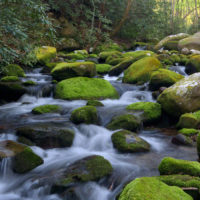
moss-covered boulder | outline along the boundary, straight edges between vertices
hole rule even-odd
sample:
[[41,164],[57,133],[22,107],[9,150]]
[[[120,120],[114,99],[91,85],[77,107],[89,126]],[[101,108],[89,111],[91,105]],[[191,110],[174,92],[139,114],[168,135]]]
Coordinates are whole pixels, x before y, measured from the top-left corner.
[[200,83],[199,85],[200,77],[200,73],[196,73],[194,74],[183,79],[182,79],[170,87],[164,90],[159,97],[157,101],[161,104],[162,108],[169,114],[173,116],[179,117],[181,114],[186,113],[193,112],[199,109],[200,109]]
[[139,119],[133,115],[131,114],[125,114],[123,115],[117,116],[112,118],[111,122],[106,126],[107,128],[111,130],[124,129],[132,131],[137,131],[139,128],[141,123]]
[[111,66],[116,65],[123,61],[125,58],[121,57],[123,56],[119,57],[110,56],[106,59],[105,63],[108,64],[113,65]]
[[191,36],[184,39],[180,40],[178,46],[179,50],[181,50],[185,48],[189,49],[190,50],[200,50],[200,32],[197,33]]
[[24,84],[22,85],[27,86],[32,86],[37,85],[37,83],[31,80],[28,80],[22,83]]
[[1,74],[4,76],[14,76],[21,77],[25,77],[25,73],[23,69],[18,65],[14,64],[10,64],[8,65],[2,69]]
[[57,105],[40,105],[42,106],[35,107],[32,111],[33,114],[39,114],[50,113],[59,112],[61,109],[61,107]]
[[0,80],[2,82],[16,82],[20,81],[19,77],[15,76],[6,76],[2,78]]
[[96,107],[92,106],[83,106],[85,107],[78,108],[74,110],[73,111],[70,118],[71,121],[76,124],[84,123],[89,124],[96,124],[98,123],[98,119]]
[[198,176],[196,177],[200,176],[200,163],[195,161],[189,161],[185,160],[177,159],[170,157],[165,157],[161,162],[159,166],[159,171],[161,175],[165,175],[180,174],[185,175]]
[[120,130],[122,131],[115,132],[112,136],[112,141],[115,148],[119,151],[125,153],[143,152],[149,151],[150,149],[150,145],[144,140],[139,137],[134,133],[126,130]]
[[162,112],[161,111],[161,105],[159,103],[149,102],[136,102],[138,103],[129,104],[131,105],[127,106],[127,110],[135,112],[140,111],[138,112],[142,112],[140,116],[141,116],[141,120],[145,123],[150,123],[157,122],[161,117]]
[[196,56],[191,56],[187,64],[187,68],[189,68],[186,70],[193,72],[200,72],[200,55],[194,55]]
[[89,100],[86,105],[89,106],[94,106],[101,107],[105,105],[99,101],[95,100]]
[[188,128],[183,128],[177,131],[179,132],[179,133],[186,136],[190,137],[191,136],[197,135],[200,131],[196,129]]
[[138,60],[145,57],[150,57],[155,55],[155,53],[151,51],[144,50],[142,51],[137,51],[127,52],[123,54],[123,57],[130,57],[136,60]]
[[92,77],[96,75],[96,68],[94,63],[90,62],[77,62],[75,63],[60,63],[55,66],[51,72],[52,75],[54,79],[59,80],[59,81],[62,80],[70,78],[79,76],[84,77]]
[[55,47],[47,46],[43,46],[38,48],[35,50],[36,57],[38,62],[42,64],[45,64],[51,62],[52,59],[56,57],[56,55],[57,51]]
[[150,80],[150,88],[154,90],[158,90],[161,87],[168,87],[172,85],[177,82],[183,78],[185,77],[175,72],[165,69],[160,69],[152,73]]
[[194,142],[191,137],[187,136],[183,134],[177,134],[175,137],[174,135],[171,141],[173,144],[177,145],[190,146],[194,146]]
[[62,81],[57,84],[55,92],[55,97],[67,100],[81,99],[90,100],[94,100],[110,98],[114,99],[119,97],[117,91],[108,81],[98,78],[77,77],[76,77],[76,78],[67,79]]
[[[29,144],[33,144],[41,147],[45,149],[54,148],[66,147],[70,147],[71,146],[73,142],[74,136],[75,135],[73,131],[69,129],[64,129],[56,127],[48,126],[42,126],[36,125],[38,126],[22,127],[17,129],[17,137],[18,135],[20,139],[19,141],[25,141],[27,144],[27,141],[32,142]],[[25,137],[26,141],[24,139]]]
[[133,63],[124,73],[123,82],[126,83],[141,84],[149,81],[152,73],[160,68],[161,68],[161,64],[159,60],[153,57],[146,57],[141,59],[136,62]]
[[98,74],[107,74],[112,67],[111,65],[107,64],[97,64],[96,66],[96,70]]
[[169,41],[167,42],[163,45],[164,49],[169,50],[178,50],[178,45],[179,41]]
[[93,155],[95,156],[89,156],[80,160],[79,160],[72,164],[68,166],[66,170],[63,172],[61,176],[52,187],[52,193],[59,193],[65,191],[69,186],[70,185],[74,183],[81,183],[91,181],[97,181],[102,178],[108,176],[112,173],[112,167],[110,163],[105,159],[101,156]]
[[28,147],[24,145],[20,144],[10,140],[8,140],[6,141],[0,142],[0,157],[1,159],[6,158],[11,158],[12,164],[12,168],[14,172],[19,173],[24,173],[28,172],[42,164],[43,164],[43,160]]
[[22,86],[21,82],[0,82],[0,98],[1,100],[9,102],[13,101],[17,101],[21,96],[27,92],[27,91],[23,85]]
[[99,57],[101,61],[105,61],[109,56],[114,56],[116,58],[117,57],[121,57],[122,55],[122,53],[118,51],[104,51],[100,53],[99,56]]
[[98,53],[105,51],[121,51],[119,52],[123,51],[123,49],[120,45],[116,43],[111,41],[112,42],[107,42],[100,45],[96,47],[95,51],[93,52]]
[[199,128],[200,122],[200,111],[196,111],[198,112],[190,113],[186,113],[180,116],[177,126],[179,128]]
[[84,60],[89,56],[79,53],[67,53],[69,54],[65,54],[65,58],[69,60]]
[[142,178],[138,178],[133,181],[127,185],[126,186],[123,190],[119,197],[119,200],[191,200],[193,199],[190,195],[186,194],[183,190],[175,186],[169,186],[155,178],[151,177],[144,177]]
[[[175,41],[179,41],[185,38],[189,37],[189,35],[185,33],[181,33],[174,35],[170,35],[161,40],[154,48],[155,50],[159,50],[160,49],[170,42]],[[177,45],[176,48],[177,50]]]

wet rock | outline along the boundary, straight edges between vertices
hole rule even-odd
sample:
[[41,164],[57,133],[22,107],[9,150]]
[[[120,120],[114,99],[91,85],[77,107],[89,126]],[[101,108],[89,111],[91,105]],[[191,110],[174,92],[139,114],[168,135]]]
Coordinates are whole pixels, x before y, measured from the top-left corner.
[[78,108],[73,111],[70,118],[71,121],[76,124],[84,123],[89,124],[96,124],[98,123],[98,119],[96,107],[92,106],[83,106],[85,107]]
[[187,70],[186,68],[187,72],[192,73],[196,72],[200,72],[200,55],[193,55],[195,56],[191,56],[187,64]]
[[2,82],[16,82],[20,81],[19,77],[17,76],[6,76],[2,78],[0,80]]
[[86,105],[89,106],[94,106],[101,107],[105,105],[99,101],[95,100],[89,100]]
[[104,61],[110,56],[114,56],[116,58],[122,57],[122,53],[118,51],[104,51],[99,54],[100,61]]
[[193,141],[190,137],[180,134],[177,135],[172,138],[172,143],[177,145],[192,146],[194,145],[194,142]]
[[96,70],[98,74],[107,74],[111,68],[112,66],[108,64],[97,64],[96,66]]
[[[23,137],[27,139],[36,145],[46,149],[53,148],[65,147],[69,147],[72,145],[74,137],[74,133],[72,130],[66,129],[59,129],[58,127],[46,126],[32,126],[34,127],[29,126],[31,127],[26,127],[18,128],[16,133],[18,136]],[[23,141],[22,139],[21,142]]]
[[150,145],[144,140],[139,137],[134,133],[126,130],[120,130],[122,131],[115,132],[112,136],[112,141],[115,148],[121,152],[126,153],[143,152],[149,151],[150,149]]
[[105,159],[101,156],[93,155],[95,156],[89,156],[80,160],[79,160],[72,164],[68,166],[66,170],[63,171],[62,175],[55,183],[52,188],[52,193],[61,193],[65,191],[71,185],[75,183],[81,183],[91,181],[98,181],[98,180],[111,174],[113,169],[112,168],[111,164]]
[[0,157],[1,159],[6,158],[11,158],[12,160],[12,168],[14,172],[19,173],[24,173],[28,172],[42,164],[43,164],[43,160],[28,147],[24,145],[17,143],[13,141],[8,140],[6,141],[0,142]]
[[137,131],[139,128],[141,123],[139,119],[138,118],[131,114],[124,114],[126,115],[122,115],[114,117],[113,117],[111,121],[106,127],[111,130],[124,129],[132,131]]
[[192,200],[192,197],[184,192],[183,191],[183,190],[179,188],[174,186],[174,187],[169,186],[155,178],[151,177],[141,177],[143,178],[138,178],[126,185],[119,197],[119,200],[133,200],[131,199],[138,200],[171,200]]
[[60,111],[61,109],[61,107],[57,105],[40,105],[42,106],[35,107],[32,111],[33,114],[38,114],[51,113],[55,113]]
[[60,98],[66,100],[84,99],[87,100],[96,100],[101,99],[110,98],[114,99],[119,97],[117,91],[108,81],[98,78],[77,77],[76,77],[76,78],[67,79],[62,81],[57,84],[55,92],[55,96],[56,98]]
[[25,74],[23,69],[18,65],[14,64],[9,64],[11,65],[7,65],[5,68],[4,67],[0,73],[4,76],[14,76],[21,77],[25,77]]
[[159,171],[161,175],[166,175],[179,174],[195,176],[200,176],[200,163],[195,161],[189,161],[185,160],[177,159],[170,157],[165,157],[161,162],[159,166]]

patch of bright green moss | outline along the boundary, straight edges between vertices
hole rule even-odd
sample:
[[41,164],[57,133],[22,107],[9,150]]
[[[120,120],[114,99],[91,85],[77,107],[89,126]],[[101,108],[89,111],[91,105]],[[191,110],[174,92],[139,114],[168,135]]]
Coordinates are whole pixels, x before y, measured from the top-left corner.
[[195,129],[190,128],[192,129],[188,128],[184,128],[178,131],[178,132],[186,136],[191,136],[195,135],[199,133],[199,130]]
[[117,92],[115,88],[107,81],[102,79],[97,78],[77,77],[75,78],[68,79],[62,81],[57,84],[55,93],[55,97],[67,100],[80,99],[90,100],[110,98],[114,99],[119,97]]
[[2,78],[1,79],[0,81],[3,82],[16,82],[20,80],[19,77],[15,76],[6,76]]
[[108,73],[112,66],[108,64],[98,64],[97,63],[96,68],[97,73],[101,74],[105,74]]
[[32,81],[33,80],[29,80],[25,82],[23,82],[23,85],[27,86],[31,86],[36,85],[36,82]]
[[14,76],[25,77],[25,75],[24,70],[18,65],[14,64],[11,64],[7,65],[7,66],[3,68],[2,73],[2,75],[7,76]]
[[104,106],[104,104],[99,101],[95,100],[90,100],[87,102],[87,106]]
[[33,114],[42,114],[47,113],[58,112],[60,110],[60,106],[56,105],[40,105],[42,106],[35,107],[32,111]]
[[105,60],[110,56],[117,58],[117,57],[121,57],[122,55],[122,53],[118,51],[104,51],[99,54],[100,59]]

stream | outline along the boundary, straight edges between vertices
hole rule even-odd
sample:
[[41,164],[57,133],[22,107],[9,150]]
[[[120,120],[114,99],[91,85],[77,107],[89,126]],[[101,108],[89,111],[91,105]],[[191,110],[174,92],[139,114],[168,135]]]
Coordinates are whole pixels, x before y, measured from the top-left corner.
[[[198,159],[195,147],[178,146],[171,143],[171,136],[162,133],[161,129],[141,129],[139,136],[147,141],[151,146],[151,150],[147,153],[123,154],[114,149],[112,144],[111,137],[114,131],[110,131],[104,127],[111,119],[114,116],[125,113],[126,106],[132,103],[141,101],[154,102],[151,91],[148,90],[148,84],[140,86],[127,84],[123,84],[120,78],[123,74],[117,77],[110,77],[106,74],[103,78],[111,82],[120,94],[120,98],[117,100],[106,99],[101,101],[105,107],[97,107],[101,125],[88,125],[82,124],[77,126],[70,122],[69,118],[72,111],[77,108],[86,105],[87,101],[82,100],[66,101],[53,98],[53,88],[51,76],[42,74],[41,72],[42,68],[38,68],[26,73],[26,78],[21,78],[24,80],[30,80],[35,81],[37,85],[28,87],[28,93],[23,96],[17,101],[0,106],[0,141],[9,140],[17,140],[15,133],[16,128],[28,125],[46,124],[50,127],[69,127],[75,131],[75,138],[72,147],[68,148],[57,148],[45,150],[36,146],[32,147],[33,151],[44,159],[44,164],[25,174],[19,175],[12,172],[10,159],[3,159],[0,165],[0,200],[64,200],[55,194],[50,194],[51,185],[48,181],[44,181],[43,177],[49,177],[52,172],[67,166],[75,161],[90,155],[100,155],[109,160],[115,170],[110,177],[102,179],[98,182],[93,182],[85,183],[75,187],[76,194],[80,200],[114,200],[126,183],[138,177],[159,175],[158,166],[162,158],[168,156],[180,159],[193,160]],[[38,115],[33,115],[31,112],[34,107],[46,104],[54,104],[62,106],[62,113],[58,113]],[[172,70],[187,76],[183,66],[173,66]]]

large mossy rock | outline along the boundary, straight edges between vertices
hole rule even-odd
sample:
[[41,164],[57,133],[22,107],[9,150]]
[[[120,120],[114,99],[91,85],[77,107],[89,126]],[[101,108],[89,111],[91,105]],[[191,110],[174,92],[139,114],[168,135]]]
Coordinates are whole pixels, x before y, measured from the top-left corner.
[[136,60],[138,60],[142,58],[147,57],[154,56],[155,54],[155,53],[151,51],[143,50],[144,51],[139,51],[127,52],[123,54],[123,57],[127,58],[125,57],[130,57]]
[[200,50],[200,32],[197,32],[197,33],[191,36],[186,38],[179,41],[178,47],[181,51],[182,50],[185,48],[189,50]]
[[64,191],[68,188],[70,184],[77,183],[79,183],[91,181],[97,181],[102,178],[108,176],[112,173],[112,167],[110,163],[105,159],[101,156],[93,155],[94,156],[89,156],[80,160],[79,160],[72,164],[68,166],[66,170],[63,173],[61,177],[56,182],[53,186],[52,189],[52,193],[59,193]]
[[47,126],[42,126],[36,125],[38,126],[28,127],[22,127],[17,129],[17,136],[19,136],[19,140],[18,141],[22,142],[22,141],[26,143],[26,144],[30,144],[39,146],[45,149],[54,148],[70,147],[72,145],[73,141],[75,135],[73,131],[69,129],[61,129],[57,127]]
[[118,58],[122,57],[122,53],[118,51],[104,51],[100,53],[99,56],[101,61],[104,61],[110,56],[117,58]]
[[95,100],[89,100],[86,105],[88,106],[92,106],[101,107],[105,105],[99,101]]
[[178,132],[183,135],[190,137],[191,136],[198,135],[196,134],[200,133],[200,130],[195,129],[191,128],[183,128],[178,131]]
[[111,122],[106,126],[107,128],[111,130],[124,129],[132,131],[137,131],[139,128],[141,123],[139,119],[133,115],[131,114],[125,114],[123,115],[117,116],[112,118]]
[[61,107],[57,105],[43,105],[33,108],[32,113],[35,114],[41,114],[50,113],[59,112],[61,109]]
[[52,75],[54,79],[59,80],[59,81],[62,80],[79,76],[84,77],[92,77],[96,75],[96,68],[94,63],[90,62],[78,62],[74,63],[60,63],[55,66],[51,72]]
[[14,64],[10,64],[8,65],[2,69],[2,71],[0,73],[1,74],[4,76],[12,76],[21,77],[25,77],[25,73],[23,69],[18,65]]
[[[189,37],[189,35],[185,33],[181,33],[174,35],[170,35],[161,40],[154,48],[156,50],[158,50],[170,43],[175,41],[179,41],[185,38]],[[177,45],[176,48],[177,50]]]
[[43,46],[38,48],[35,50],[36,57],[38,62],[42,64],[45,64],[51,62],[52,59],[56,57],[56,55],[57,51],[55,47],[47,46]]
[[98,74],[107,74],[112,67],[111,65],[107,64],[97,64],[96,66],[96,70]]
[[175,186],[169,186],[155,178],[149,177],[145,177],[141,178],[138,178],[133,181],[127,185],[126,186],[123,190],[119,197],[119,200],[193,200],[193,198],[187,194],[181,189]]
[[145,123],[150,123],[157,122],[161,117],[162,112],[161,109],[161,105],[159,103],[149,102],[139,102],[131,104],[125,108],[130,111],[137,112],[137,111],[142,112],[141,115],[141,120]]
[[125,69],[123,80],[124,84],[125,83],[142,84],[149,81],[152,73],[160,68],[161,68],[161,64],[159,60],[153,57],[146,57],[141,59],[136,62],[134,62],[126,71]]
[[125,153],[143,152],[149,151],[150,149],[150,145],[144,140],[139,137],[134,133],[126,130],[120,130],[122,131],[115,132],[112,136],[111,138],[114,146],[118,151]]
[[22,82],[0,82],[0,99],[7,102],[16,101],[24,94],[28,91],[26,89],[21,83]]
[[77,77],[75,78],[68,79],[62,81],[57,84],[55,92],[55,97],[58,98],[68,100],[81,99],[90,100],[94,100],[110,98],[114,99],[119,97],[119,96],[116,90],[108,81],[98,78],[97,78]]
[[73,111],[71,115],[70,119],[73,123],[78,124],[84,123],[89,124],[97,124],[98,122],[97,110],[96,107],[92,106],[83,106],[85,107],[78,108],[74,110]]
[[196,110],[200,109],[200,82],[199,84],[200,78],[200,73],[196,73],[179,81],[172,86],[164,90],[158,98],[158,101],[161,105],[164,110],[169,114],[173,116],[179,117],[182,114],[196,111]]
[[200,72],[200,55],[194,55],[196,56],[191,56],[187,64],[187,70],[190,72]]
[[105,51],[123,51],[123,48],[119,45],[117,43],[110,41],[112,42],[107,42],[100,45],[96,47],[95,52],[95,53],[99,53]]
[[189,161],[185,160],[177,159],[170,157],[165,157],[161,162],[159,166],[159,171],[161,175],[167,175],[180,174],[185,175],[198,176],[196,177],[200,176],[200,163],[195,161]]
[[152,73],[150,80],[150,88],[154,90],[158,90],[161,87],[168,87],[174,84],[183,78],[185,77],[175,72],[165,69],[159,69],[159,70]]
[[43,160],[28,147],[24,145],[20,144],[10,140],[8,140],[6,141],[0,142],[0,158],[2,159],[7,158],[11,158],[12,162],[12,168],[14,172],[19,173],[24,173],[28,172],[42,164],[43,164]]
[[1,77],[0,82],[16,82],[20,81],[19,77],[15,76],[6,76],[2,78]]
[[177,126],[179,128],[199,128],[200,122],[200,111],[196,111],[198,112],[190,113],[186,113],[180,116]]

